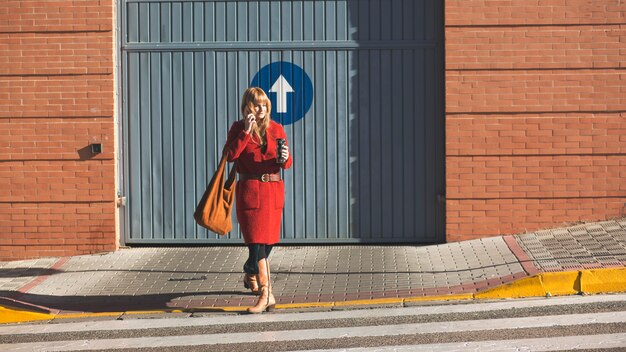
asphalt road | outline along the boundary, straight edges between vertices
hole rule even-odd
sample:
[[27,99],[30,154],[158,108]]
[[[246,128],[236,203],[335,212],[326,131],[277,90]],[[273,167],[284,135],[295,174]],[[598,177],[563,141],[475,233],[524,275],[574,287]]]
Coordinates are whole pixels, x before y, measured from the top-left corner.
[[593,296],[576,296],[526,300],[511,300],[487,302],[455,302],[443,304],[423,304],[410,307],[361,309],[334,311],[281,312],[258,315],[216,314],[199,314],[189,317],[173,318],[165,314],[154,316],[128,316],[121,320],[85,320],[69,322],[60,319],[52,322],[37,324],[0,326],[0,351],[47,351],[102,350],[135,351],[145,349],[164,351],[251,351],[348,350],[355,348],[366,351],[522,351],[544,350],[551,351],[584,350],[605,351],[626,351],[626,295],[597,295]]

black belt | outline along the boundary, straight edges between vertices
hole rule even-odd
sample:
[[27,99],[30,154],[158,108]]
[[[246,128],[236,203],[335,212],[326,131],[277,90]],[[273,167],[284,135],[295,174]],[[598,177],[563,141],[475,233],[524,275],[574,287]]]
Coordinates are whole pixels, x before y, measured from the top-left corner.
[[277,182],[281,181],[280,173],[270,174],[246,174],[240,173],[239,175],[239,179],[242,180],[257,180],[263,182]]

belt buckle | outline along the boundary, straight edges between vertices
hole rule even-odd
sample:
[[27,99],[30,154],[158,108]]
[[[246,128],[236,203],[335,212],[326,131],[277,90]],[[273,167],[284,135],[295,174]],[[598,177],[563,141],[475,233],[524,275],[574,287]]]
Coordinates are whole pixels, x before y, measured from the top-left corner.
[[262,183],[263,182],[268,182],[270,181],[269,176],[269,174],[262,174],[260,179]]

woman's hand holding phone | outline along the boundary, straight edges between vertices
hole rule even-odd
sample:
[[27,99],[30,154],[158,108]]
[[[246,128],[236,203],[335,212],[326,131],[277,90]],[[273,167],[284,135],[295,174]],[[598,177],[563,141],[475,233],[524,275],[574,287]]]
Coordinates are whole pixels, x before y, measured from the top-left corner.
[[253,125],[256,125],[256,116],[253,114],[251,113],[247,115],[245,119],[245,129],[246,133],[250,133],[252,129]]
[[288,146],[285,144],[282,149],[280,154],[281,156],[281,163],[285,163],[289,158],[289,154],[290,154]]

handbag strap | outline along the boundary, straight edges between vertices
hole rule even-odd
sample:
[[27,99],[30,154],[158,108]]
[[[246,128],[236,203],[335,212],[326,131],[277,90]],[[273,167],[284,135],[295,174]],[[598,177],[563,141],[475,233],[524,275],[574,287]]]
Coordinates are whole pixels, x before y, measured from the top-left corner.
[[[225,182],[225,187],[230,188],[230,184],[231,185],[235,182],[236,178],[237,170],[237,160],[235,160],[231,169],[229,173],[228,178]],[[223,149],[222,155],[222,159],[221,163],[223,161],[227,158],[228,146],[225,145]]]

